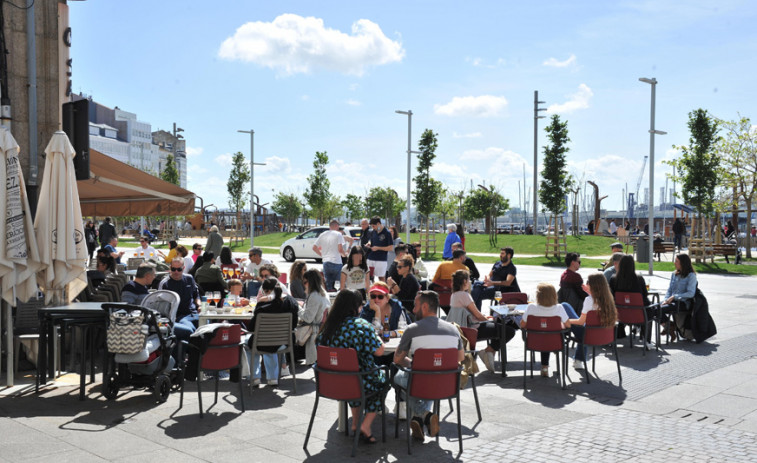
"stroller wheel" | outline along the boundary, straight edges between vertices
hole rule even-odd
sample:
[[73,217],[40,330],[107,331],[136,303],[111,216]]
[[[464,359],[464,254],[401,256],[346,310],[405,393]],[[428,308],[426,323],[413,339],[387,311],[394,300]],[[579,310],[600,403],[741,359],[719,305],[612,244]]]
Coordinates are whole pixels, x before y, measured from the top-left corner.
[[105,397],[109,400],[114,400],[117,396],[119,391],[119,387],[117,383],[117,377],[113,374],[107,375],[103,385],[103,393]]
[[156,378],[154,388],[154,392],[155,398],[158,403],[162,403],[166,401],[171,390],[171,382],[170,378],[166,375],[161,375]]

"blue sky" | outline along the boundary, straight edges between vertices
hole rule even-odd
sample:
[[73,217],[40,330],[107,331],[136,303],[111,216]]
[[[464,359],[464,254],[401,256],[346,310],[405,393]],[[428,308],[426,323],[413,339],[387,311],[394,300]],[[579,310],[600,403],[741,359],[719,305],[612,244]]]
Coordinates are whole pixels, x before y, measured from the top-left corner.
[[[621,209],[623,187],[634,191],[644,157],[649,151],[650,85],[638,81],[639,76],[658,79],[656,128],[669,134],[656,137],[655,197],[671,168],[659,163],[676,155],[671,145],[688,143],[687,113],[701,106],[720,118],[752,117],[757,93],[754,89],[757,5],[749,1],[545,1],[541,2],[483,1],[342,1],[220,2],[131,0],[70,2],[70,21],[73,31],[73,90],[91,95],[102,104],[134,112],[155,129],[170,129],[173,122],[184,128],[188,146],[188,187],[208,203],[227,207],[226,186],[232,152],[241,151],[249,157],[250,139],[236,130],[255,130],[255,161],[268,164],[255,169],[255,189],[264,203],[278,191],[303,193],[316,151],[328,151],[332,192],[343,197],[347,192],[362,195],[373,186],[390,186],[406,196],[407,118],[394,110],[413,110],[413,145],[427,127],[438,133],[439,146],[433,175],[455,191],[482,183],[493,184],[517,207],[525,165],[527,189],[532,187],[533,157],[533,91],[538,90],[548,109],[567,121],[571,139],[568,165],[576,178],[597,181],[607,209]],[[546,139],[540,120],[539,157]]]

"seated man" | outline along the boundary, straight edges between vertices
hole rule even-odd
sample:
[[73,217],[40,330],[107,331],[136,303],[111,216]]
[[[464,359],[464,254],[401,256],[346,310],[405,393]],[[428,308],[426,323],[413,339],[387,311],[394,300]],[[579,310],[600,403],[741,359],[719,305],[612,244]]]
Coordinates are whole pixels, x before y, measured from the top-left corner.
[[142,300],[149,294],[149,289],[153,282],[156,275],[154,265],[147,263],[142,263],[137,269],[135,278],[124,285],[122,289],[121,296],[122,301],[134,305],[141,305]]
[[611,257],[609,264],[603,273],[609,285],[611,279],[617,272],[619,267],[620,261],[625,254],[621,252],[615,252]]
[[[407,327],[394,354],[394,363],[407,368],[411,366],[411,357],[418,348],[436,348],[440,349],[453,348],[458,349],[458,362],[462,362],[465,354],[458,330],[454,325],[438,318],[439,300],[438,294],[433,291],[423,291],[418,293],[415,300],[414,313],[417,321]],[[413,399],[410,403],[413,417],[410,424],[413,437],[421,442],[424,438],[423,424],[427,428],[429,436],[433,437],[437,435],[439,430],[439,416],[432,412],[432,401]],[[395,383],[406,388],[409,380],[409,374],[404,371],[399,371],[394,378]]]
[[107,255],[111,257],[115,260],[116,264],[121,264],[121,258],[124,254],[124,251],[118,251],[117,248],[118,240],[117,236],[112,236],[108,244],[103,247]]
[[[623,243],[618,242],[616,242],[610,245],[612,254],[613,253],[623,253],[624,247]],[[613,263],[611,259],[610,261],[602,262],[602,271],[604,271],[612,267]]]
[[456,250],[452,252],[452,260],[440,263],[432,280],[433,283],[443,286],[451,288],[452,275],[458,270],[469,270],[464,264],[466,257],[466,252],[463,250]]
[[138,257],[146,259],[157,259],[159,255],[164,256],[162,252],[158,251],[153,247],[149,245],[148,239],[144,237],[140,237],[140,247],[136,248],[134,252],[134,257]]
[[493,299],[496,291],[505,292],[521,292],[516,278],[517,272],[517,267],[511,262],[515,251],[510,247],[505,247],[500,249],[500,261],[496,262],[489,274],[485,278],[483,283],[476,282],[471,291],[471,295],[478,309],[481,310],[482,299]]
[[[465,266],[469,268],[470,278],[472,283],[476,281],[481,276],[474,262],[466,253],[466,258],[464,262],[463,262]],[[461,242],[457,242],[451,245],[453,251],[458,249],[461,250],[464,248]]]
[[160,290],[169,290],[179,294],[180,301],[176,316],[176,322],[174,326],[174,331],[179,341],[184,340],[189,340],[190,335],[195,331],[199,320],[197,309],[200,304],[199,291],[194,279],[191,275],[183,273],[184,269],[184,259],[180,257],[176,257],[171,263],[169,275],[163,279],[159,285]]
[[253,297],[259,292],[260,286],[263,280],[260,276],[259,273],[260,266],[267,264],[271,264],[270,260],[262,258],[262,250],[257,247],[253,247],[248,251],[249,261],[245,267],[244,272],[241,276],[242,281],[249,281],[247,289],[247,293],[249,297]]

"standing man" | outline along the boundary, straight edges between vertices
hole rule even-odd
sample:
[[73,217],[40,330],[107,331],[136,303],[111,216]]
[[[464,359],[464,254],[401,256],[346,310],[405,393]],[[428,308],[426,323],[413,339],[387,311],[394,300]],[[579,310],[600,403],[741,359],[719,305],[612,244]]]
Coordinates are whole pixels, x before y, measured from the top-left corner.
[[680,218],[676,218],[676,219],[672,227],[672,230],[674,234],[674,247],[680,252],[682,248],[683,238],[686,228],[683,222]]
[[326,291],[336,291],[335,282],[340,280],[341,276],[342,262],[342,257],[346,257],[344,234],[339,229],[339,223],[336,219],[332,219],[329,224],[329,229],[319,235],[312,248],[316,254],[322,257],[324,278],[325,277]]
[[214,256],[220,256],[221,250],[223,246],[223,238],[219,232],[218,226],[214,225],[210,229],[210,233],[209,233],[205,248],[205,252],[212,252]]
[[371,231],[368,218],[363,218],[360,223],[361,229],[360,244],[363,248],[364,253],[367,254],[371,251],[366,247],[370,241]]
[[190,335],[196,330],[199,319],[197,308],[200,304],[199,291],[194,279],[191,275],[183,273],[184,267],[184,258],[178,257],[173,259],[171,263],[169,276],[163,279],[159,285],[159,290],[169,290],[178,294],[180,298],[180,302],[176,316],[176,322],[174,326],[174,332],[179,340],[189,340]]
[[149,290],[156,276],[155,268],[152,264],[144,263],[138,267],[134,280],[130,281],[123,286],[121,294],[122,301],[134,305],[140,305],[145,297],[149,294]]
[[249,297],[255,297],[258,293],[263,280],[259,275],[259,270],[262,265],[271,264],[270,260],[262,258],[262,250],[257,247],[253,247],[248,252],[249,262],[245,267],[243,275],[241,275],[241,280],[249,280],[247,293]]
[[[394,363],[409,368],[413,362],[411,358],[418,348],[431,348],[440,349],[455,348],[458,352],[458,362],[462,362],[465,355],[461,338],[457,329],[454,325],[438,318],[439,296],[435,291],[421,291],[416,296],[413,310],[417,321],[407,327],[394,354]],[[423,425],[427,428],[429,436],[433,437],[437,435],[439,430],[439,416],[432,412],[432,401],[412,399],[410,403],[413,417],[410,424],[413,437],[418,440],[423,441],[424,437]],[[409,374],[404,371],[399,371],[394,378],[395,383],[407,389]]]
[[494,264],[491,271],[485,278],[483,283],[477,283],[472,287],[471,295],[478,309],[481,310],[482,299],[492,299],[496,291],[505,292],[521,292],[516,277],[517,273],[517,269],[512,260],[514,255],[514,251],[512,247],[505,247],[500,249],[500,261]]
[[374,216],[370,221],[371,230],[369,242],[365,247],[368,249],[367,262],[368,267],[374,269],[373,275],[378,277],[380,281],[386,281],[387,261],[387,255],[388,251],[393,250],[393,238],[390,232],[381,224],[381,220],[378,216]]
[[617,230],[618,228],[616,224],[614,219],[612,219],[609,225],[609,228],[610,234],[615,235],[617,235]]
[[113,235],[108,243],[104,247],[107,255],[115,259],[116,265],[121,263],[120,257],[124,255],[124,251],[118,251],[117,248],[118,240],[117,236]]
[[99,226],[98,233],[101,246],[104,247],[110,243],[112,237],[117,235],[114,225],[111,222],[111,217],[106,217],[104,222]]
[[452,245],[455,243],[461,243],[461,240],[458,234],[456,233],[457,227],[454,223],[449,223],[451,224],[447,224],[447,236],[445,240],[443,251],[443,259],[447,260],[451,260],[453,252]]

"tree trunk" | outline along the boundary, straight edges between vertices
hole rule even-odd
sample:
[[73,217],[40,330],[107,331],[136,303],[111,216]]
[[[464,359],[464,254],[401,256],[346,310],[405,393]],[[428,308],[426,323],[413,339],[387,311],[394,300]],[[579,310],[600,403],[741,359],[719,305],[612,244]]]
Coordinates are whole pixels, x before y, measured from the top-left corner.
[[747,217],[746,224],[745,236],[746,258],[751,259],[751,218],[752,212],[751,199],[745,199],[745,204]]

